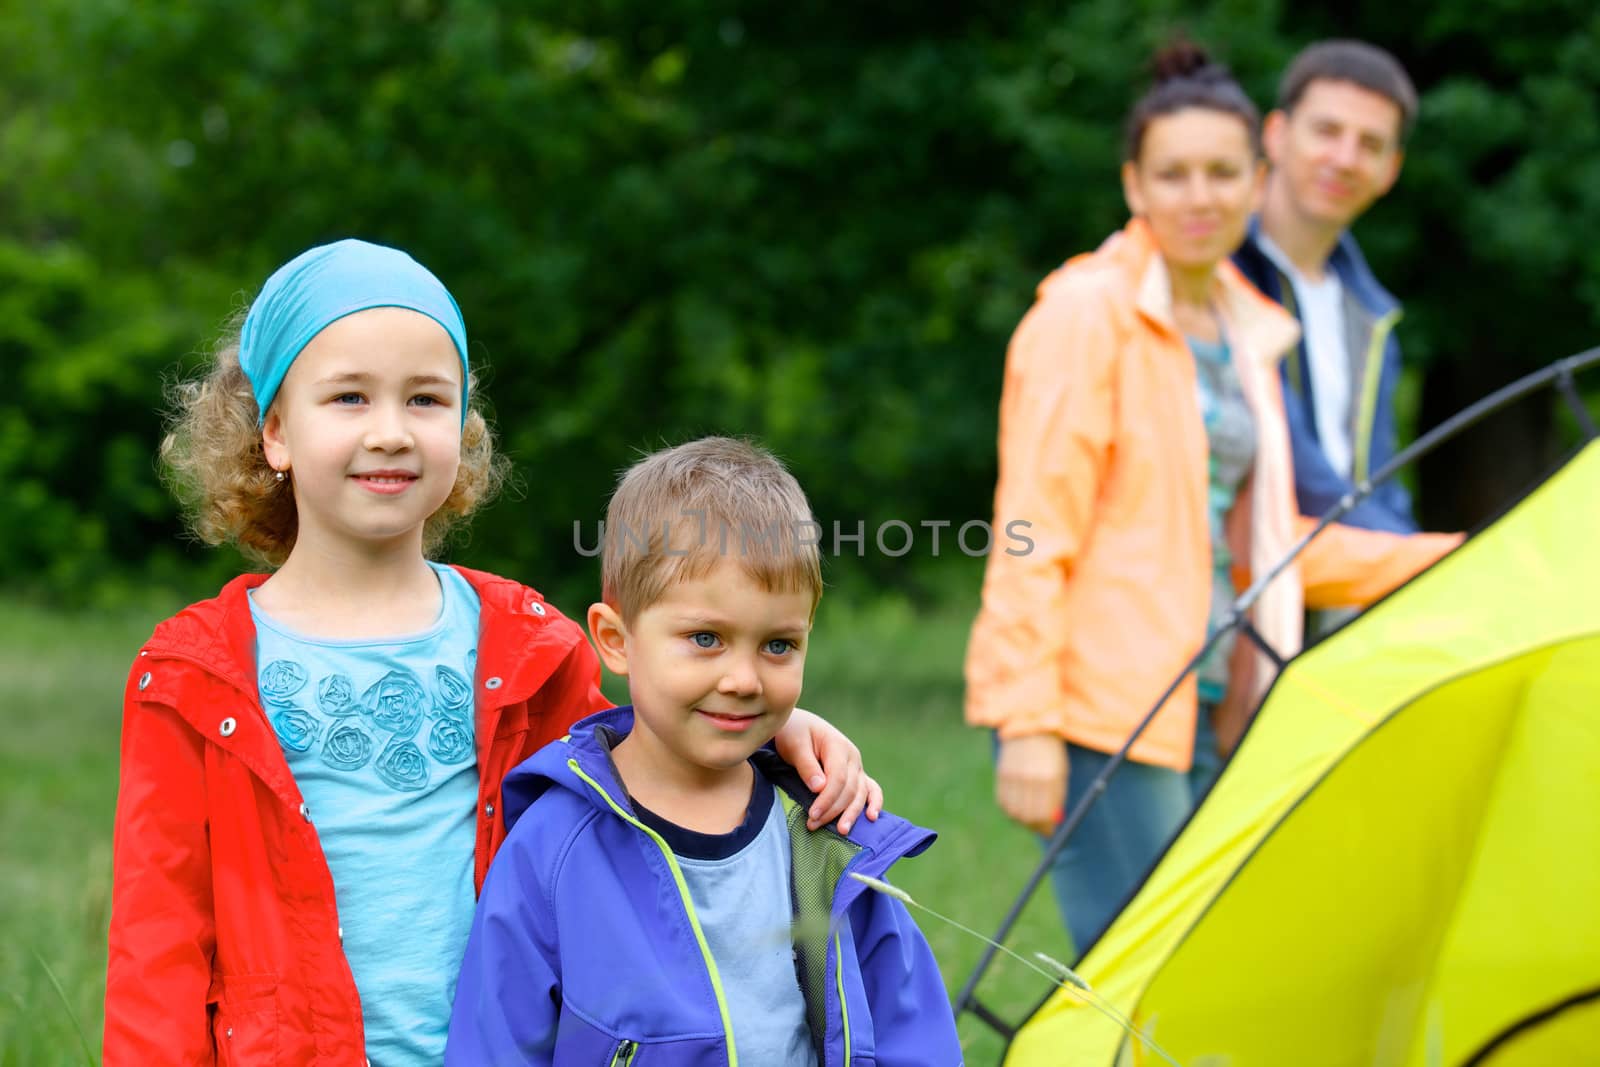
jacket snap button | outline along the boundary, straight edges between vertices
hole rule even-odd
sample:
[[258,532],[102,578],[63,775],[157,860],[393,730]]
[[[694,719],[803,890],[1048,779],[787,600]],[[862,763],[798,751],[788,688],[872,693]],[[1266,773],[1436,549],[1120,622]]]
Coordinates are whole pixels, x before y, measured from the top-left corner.
[[141,692],[146,689],[152,680],[152,674],[149,672],[144,672],[140,678],[138,684],[138,688]]
[[486,689],[493,690],[500,688],[503,683],[501,677],[495,676],[487,679],[484,684]]
[[491,803],[486,803],[484,807],[484,813],[487,818],[492,818],[494,814],[494,805]]
[[344,940],[344,932],[342,926],[339,926],[337,933],[339,942],[342,947]]
[[302,802],[299,807],[299,813],[305,821],[310,822],[311,820],[309,807],[306,803]]
[[536,615],[542,617],[546,614],[545,606],[539,602],[533,602],[530,606],[530,610]]
[[230,1025],[230,1027],[226,1028],[225,1035],[227,1038],[231,1039],[233,1035],[233,1029]]
[[223,719],[219,725],[219,734],[224,738],[232,736],[236,730],[237,725],[236,720],[232,717],[228,717]]

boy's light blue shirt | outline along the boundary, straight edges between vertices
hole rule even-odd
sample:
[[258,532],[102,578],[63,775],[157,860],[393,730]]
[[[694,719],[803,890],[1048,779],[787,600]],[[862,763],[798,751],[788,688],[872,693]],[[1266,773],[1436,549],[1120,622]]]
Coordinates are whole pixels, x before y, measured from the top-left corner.
[[793,909],[790,890],[792,863],[789,837],[781,803],[776,801],[776,789],[757,771],[750,808],[744,825],[727,835],[704,835],[682,830],[666,838],[676,854],[707,942],[722,978],[739,1061],[773,1067],[816,1067],[817,1059],[808,1028],[805,1001],[798,984],[792,938]]
[[473,588],[453,568],[432,564],[441,584],[444,602],[437,622],[424,633],[374,639],[328,640],[298,635],[275,622],[252,603],[261,699],[309,810],[333,878],[345,952],[360,996],[369,1058],[374,1067],[407,1067],[441,1063],[456,978],[474,913],[474,819],[478,784],[472,699],[480,603]]

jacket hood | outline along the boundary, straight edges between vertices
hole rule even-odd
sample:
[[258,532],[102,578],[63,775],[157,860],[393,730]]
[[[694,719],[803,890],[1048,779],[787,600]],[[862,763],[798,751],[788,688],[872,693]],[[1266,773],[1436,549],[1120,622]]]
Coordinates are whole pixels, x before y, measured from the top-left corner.
[[[510,772],[503,783],[503,808],[508,829],[523,816],[539,797],[552,789],[564,789],[607,816],[615,814],[596,786],[632,816],[632,804],[610,754],[615,745],[633,729],[633,710],[630,705],[600,711],[576,723],[565,738],[549,744]],[[871,868],[884,870],[897,859],[917,855],[930,846],[938,835],[884,810],[876,821],[859,818],[846,839],[875,855]],[[796,772],[768,745],[752,757],[762,775],[806,809],[817,796],[804,786]]]

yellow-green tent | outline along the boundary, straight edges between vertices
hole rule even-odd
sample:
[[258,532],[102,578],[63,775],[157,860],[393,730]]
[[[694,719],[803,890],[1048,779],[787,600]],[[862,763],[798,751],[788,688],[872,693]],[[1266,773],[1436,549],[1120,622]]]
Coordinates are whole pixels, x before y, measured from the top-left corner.
[[[1600,443],[1592,443],[1516,507],[1433,568],[1286,666],[1225,773],[1134,898],[1082,960],[1077,972],[1185,1067],[1432,1067],[1600,1064]],[[1020,1027],[1007,1051],[1006,1067],[1162,1062],[1070,991],[1057,991]]]

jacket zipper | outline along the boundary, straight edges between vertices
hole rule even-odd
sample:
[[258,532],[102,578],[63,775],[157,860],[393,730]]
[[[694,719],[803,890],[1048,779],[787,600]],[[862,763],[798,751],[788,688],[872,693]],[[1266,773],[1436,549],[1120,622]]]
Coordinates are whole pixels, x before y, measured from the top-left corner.
[[691,896],[680,866],[670,848],[658,834],[616,803],[599,783],[583,771],[575,759],[568,758],[567,763],[569,769],[593,789],[617,815],[642,832],[657,845],[669,867],[708,972],[724,1032],[729,1067],[739,1067],[730,1016],[719,972],[693,905]]
[[846,1002],[842,961],[842,950],[839,932],[834,933],[834,949],[836,986],[840,1009],[843,1043],[843,1067],[850,1067],[852,1046],[850,1028],[850,1022]]
[[1369,340],[1362,384],[1363,388],[1357,417],[1353,442],[1352,482],[1359,486],[1368,479],[1373,434],[1381,375],[1383,354],[1389,338],[1402,316],[1402,309],[1394,308],[1380,317],[1374,324]]
[[[1357,485],[1367,480],[1369,474],[1372,440],[1382,370],[1381,362],[1389,337],[1403,316],[1403,309],[1393,308],[1375,321],[1370,334],[1363,367],[1362,387],[1352,438],[1352,460],[1351,481]],[[1291,389],[1298,395],[1304,396],[1303,369],[1301,363],[1302,346],[1297,346],[1286,361]],[[1283,306],[1292,314],[1299,317],[1293,294],[1292,283],[1280,269],[1279,280]]]
[[633,1063],[640,1047],[638,1043],[630,1039],[624,1039],[619,1044],[610,1062],[610,1067],[630,1067]]

